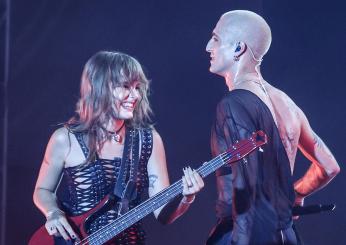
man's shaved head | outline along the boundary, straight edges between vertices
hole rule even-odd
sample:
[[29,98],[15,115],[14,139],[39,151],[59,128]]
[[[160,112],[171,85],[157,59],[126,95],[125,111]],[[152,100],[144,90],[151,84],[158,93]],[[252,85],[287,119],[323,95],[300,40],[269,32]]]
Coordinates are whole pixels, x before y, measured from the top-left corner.
[[229,40],[226,41],[232,42],[236,42],[241,41],[245,43],[250,47],[253,52],[256,59],[261,59],[267,52],[270,46],[271,42],[271,31],[269,26],[263,18],[257,14],[253,12],[244,10],[236,10],[234,11],[230,11],[222,15],[215,29],[218,33],[220,35]]

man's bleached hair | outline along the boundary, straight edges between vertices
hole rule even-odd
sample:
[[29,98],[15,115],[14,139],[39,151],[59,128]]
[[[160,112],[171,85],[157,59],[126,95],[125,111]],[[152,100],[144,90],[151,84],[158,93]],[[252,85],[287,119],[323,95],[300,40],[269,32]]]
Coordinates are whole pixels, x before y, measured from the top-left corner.
[[255,60],[261,60],[268,50],[271,44],[272,37],[270,28],[266,21],[259,15],[253,12],[245,10],[235,10],[227,12],[220,17],[220,22],[222,22],[226,32],[229,32],[231,38],[235,41],[242,41],[247,44],[253,53]]

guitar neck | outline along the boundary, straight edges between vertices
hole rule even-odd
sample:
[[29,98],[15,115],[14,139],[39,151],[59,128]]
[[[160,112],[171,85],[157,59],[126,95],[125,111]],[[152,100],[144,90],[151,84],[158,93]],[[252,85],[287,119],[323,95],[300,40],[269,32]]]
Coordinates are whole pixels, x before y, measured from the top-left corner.
[[[182,180],[180,180],[143,202],[139,205],[123,215],[119,217],[114,221],[87,237],[88,244],[95,245],[103,244],[117,235],[155,210],[171,201],[175,197],[181,193],[183,189],[182,184]],[[267,139],[265,133],[259,130],[258,132],[254,133],[250,139],[238,142],[225,152],[205,163],[196,170],[201,176],[203,178],[207,176],[225,164],[237,161],[244,157],[258,147],[266,143]],[[76,243],[80,245],[85,243]]]
[[[107,241],[111,239],[132,225],[140,220],[160,207],[168,203],[183,191],[182,180],[180,180],[143,202],[139,205],[123,215],[119,217],[114,221],[109,224],[98,231],[95,232],[88,237],[88,241],[90,245],[102,244]],[[205,163],[196,170],[203,178],[207,176],[225,164],[230,160],[229,154],[223,153],[224,156],[220,155],[209,161]]]

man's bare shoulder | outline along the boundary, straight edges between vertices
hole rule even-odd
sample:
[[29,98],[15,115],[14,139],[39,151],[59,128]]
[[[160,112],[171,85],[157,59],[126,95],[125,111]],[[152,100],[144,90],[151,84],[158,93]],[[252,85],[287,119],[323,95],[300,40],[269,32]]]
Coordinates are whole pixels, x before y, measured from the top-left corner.
[[287,123],[288,122],[295,124],[295,127],[300,127],[304,125],[302,124],[305,124],[307,119],[303,111],[293,100],[293,99],[289,96],[283,91],[277,88],[273,87],[271,87],[270,91],[270,95],[276,109],[283,121]]
[[272,98],[275,102],[281,106],[289,107],[290,110],[294,110],[298,115],[303,112],[302,111],[299,107],[293,100],[292,98],[283,91],[273,86],[271,86],[271,92],[270,94]]
[[295,105],[294,101],[283,91],[273,86],[271,86],[271,96],[274,96],[275,99],[282,101],[282,102],[287,104],[288,105]]

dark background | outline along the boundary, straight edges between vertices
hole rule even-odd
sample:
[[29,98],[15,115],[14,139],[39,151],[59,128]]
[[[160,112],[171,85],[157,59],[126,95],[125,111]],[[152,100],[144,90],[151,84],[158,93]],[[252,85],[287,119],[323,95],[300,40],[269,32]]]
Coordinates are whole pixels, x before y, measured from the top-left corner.
[[[8,162],[6,244],[26,244],[33,231],[44,223],[44,216],[33,206],[32,193],[46,144],[57,124],[66,121],[73,113],[79,93],[79,83],[83,65],[91,55],[100,50],[118,50],[136,57],[145,68],[147,75],[152,81],[152,93],[150,98],[155,114],[156,127],[164,140],[172,183],[182,176],[182,166],[190,165],[196,167],[210,158],[209,138],[215,107],[218,101],[226,91],[223,79],[208,72],[209,56],[205,51],[205,46],[218,19],[222,13],[234,9],[249,9],[261,14],[268,22],[272,29],[273,39],[272,46],[262,65],[262,72],[265,79],[286,92],[304,110],[312,126],[330,148],[341,166],[342,172],[329,186],[306,200],[306,204],[323,203],[337,203],[335,212],[301,217],[297,224],[306,243],[312,245],[345,244],[346,220],[345,174],[342,166],[346,159],[344,138],[346,133],[345,86],[345,62],[346,24],[344,7],[333,1],[222,0],[216,1],[184,0],[165,1],[143,0],[111,1],[61,0],[57,1],[37,0],[11,0],[10,44],[10,65],[8,85],[9,120],[8,137]],[[148,244],[187,245],[203,244],[214,221],[215,179],[212,175],[206,179],[206,186],[196,199],[189,212],[175,223],[169,226],[162,226],[151,216],[144,221],[148,236]],[[308,166],[307,161],[298,155],[294,176],[298,179]],[[4,65],[4,17],[1,21],[1,41],[2,69]],[[1,15],[5,14],[6,4],[1,0]],[[6,92],[2,86],[2,95]]]

